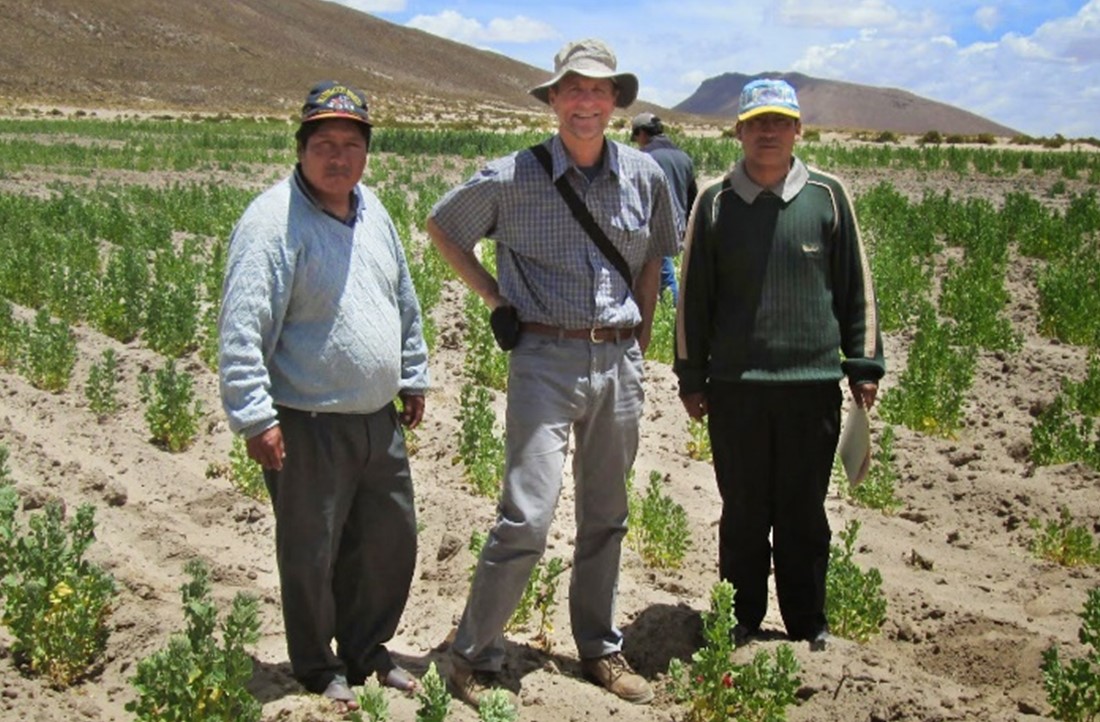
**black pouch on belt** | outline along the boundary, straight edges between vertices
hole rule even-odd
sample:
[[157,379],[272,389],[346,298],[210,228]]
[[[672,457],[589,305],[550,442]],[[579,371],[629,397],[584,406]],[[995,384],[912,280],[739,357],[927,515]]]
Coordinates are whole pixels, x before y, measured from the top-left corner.
[[495,339],[499,347],[504,351],[510,351],[518,344],[520,333],[520,323],[516,307],[509,305],[500,305],[490,313],[490,324]]

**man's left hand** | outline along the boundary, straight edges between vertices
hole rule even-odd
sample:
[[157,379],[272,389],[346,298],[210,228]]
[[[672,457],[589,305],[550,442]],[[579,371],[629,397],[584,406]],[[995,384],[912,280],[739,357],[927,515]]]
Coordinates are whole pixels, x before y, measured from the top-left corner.
[[877,383],[873,382],[851,383],[850,388],[853,399],[857,405],[870,411],[875,402],[877,394]]
[[420,423],[423,417],[425,405],[425,397],[422,395],[408,393],[398,394],[403,406],[399,416],[401,424],[410,429],[415,429]]

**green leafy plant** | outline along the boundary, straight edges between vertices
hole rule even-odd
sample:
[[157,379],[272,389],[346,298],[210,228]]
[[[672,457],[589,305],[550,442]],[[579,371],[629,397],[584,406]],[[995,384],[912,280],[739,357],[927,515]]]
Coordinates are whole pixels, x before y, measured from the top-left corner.
[[8,503],[0,504],[0,536],[8,538],[7,573],[0,586],[5,600],[3,621],[15,639],[11,647],[14,657],[34,674],[45,676],[55,687],[67,687],[85,677],[97,662],[105,647],[108,634],[107,621],[115,591],[114,578],[84,557],[94,539],[94,507],[83,504],[65,526],[61,504],[49,503],[43,513],[30,517],[28,534],[19,535]]
[[466,479],[476,493],[483,496],[494,497],[499,490],[504,468],[504,441],[495,431],[495,415],[491,406],[492,393],[484,387],[466,383],[460,391],[460,407],[458,419],[461,425],[459,457],[464,466]]
[[214,634],[219,628],[216,608],[212,600],[208,571],[200,560],[191,560],[184,568],[190,579],[180,587],[186,624],[186,633],[172,637],[165,648],[140,661],[132,682],[138,693],[137,699],[127,703],[126,708],[141,722],[257,722],[261,717],[261,706],[246,687],[252,675],[252,659],[245,647],[259,640],[258,599],[240,592],[234,597],[229,613],[220,627],[222,644],[218,645]]
[[471,382],[493,389],[502,391],[506,389],[508,376],[508,356],[497,347],[489,320],[489,313],[485,305],[474,291],[467,291],[465,298],[465,315],[466,327],[465,331],[466,349],[464,364],[464,373]]
[[118,367],[117,356],[113,349],[108,348],[103,353],[99,361],[91,365],[85,387],[85,396],[88,402],[90,410],[102,419],[115,413],[119,407],[117,395]]
[[1078,632],[1078,641],[1089,648],[1084,657],[1062,661],[1057,644],[1044,650],[1042,663],[1043,685],[1055,719],[1071,722],[1090,722],[1100,717],[1100,588],[1094,588],[1089,591],[1080,617],[1083,622]]
[[[557,591],[559,579],[566,567],[560,558],[554,557],[539,561],[532,570],[516,608],[505,626],[505,631],[514,631],[527,628],[537,613],[538,625],[535,638],[544,648],[550,649],[550,636],[553,630],[552,617],[558,602]],[[476,559],[469,571],[469,578],[472,580],[476,571],[477,561],[487,539],[487,534],[473,531],[467,547]]]
[[162,368],[157,370],[152,378],[147,374],[142,376],[140,382],[142,402],[146,405],[145,418],[154,441],[172,452],[182,451],[189,447],[193,441],[198,429],[198,421],[202,414],[202,401],[195,399],[192,377],[185,372],[177,371],[174,360],[168,359]]
[[416,696],[420,705],[416,712],[416,722],[443,722],[448,717],[451,698],[446,683],[439,673],[433,661],[421,681],[420,689]]
[[669,690],[678,703],[687,705],[686,722],[725,722],[729,720],[748,722],[781,722],[786,719],[786,709],[796,702],[796,693],[801,683],[798,676],[799,666],[790,645],[781,643],[773,656],[761,649],[749,664],[735,664],[732,660],[733,651],[732,632],[736,622],[733,610],[734,589],[728,581],[721,581],[712,588],[709,613],[703,615],[704,647],[693,654],[690,665],[674,658],[668,666]]
[[14,368],[19,364],[22,354],[22,348],[26,334],[23,323],[15,319],[11,303],[4,299],[0,298],[0,368]]
[[241,436],[234,436],[229,456],[229,468],[228,473],[231,483],[240,491],[251,498],[263,501],[268,498],[268,492],[261,466],[248,456],[246,441]]
[[43,307],[37,312],[34,323],[27,332],[22,372],[35,387],[46,391],[57,392],[64,390],[69,384],[77,356],[77,348],[75,339],[68,325],[62,321],[55,322],[51,320],[49,312]]
[[870,469],[862,483],[848,489],[852,501],[863,507],[880,510],[887,513],[892,513],[903,503],[896,495],[896,485],[899,479],[899,475],[894,465],[894,447],[895,432],[893,426],[887,425],[882,431],[878,438]]
[[[646,565],[659,568],[674,569],[680,566],[691,544],[689,523],[685,509],[662,490],[663,478],[659,472],[651,471],[649,478],[649,483],[644,495],[635,494],[632,483],[628,485],[630,507],[627,543],[638,552]],[[633,469],[630,476],[632,481]]]
[[387,722],[390,716],[388,704],[381,687],[375,680],[368,680],[360,689],[357,696],[360,709],[349,712],[348,717],[353,722]]
[[713,458],[707,422],[688,418],[689,441],[687,448],[689,457],[695,460],[704,461],[709,461]]
[[916,431],[951,438],[961,426],[965,395],[972,385],[975,355],[967,349],[957,349],[951,345],[951,336],[949,328],[939,323],[931,306],[927,304],[919,317],[917,331],[909,351],[908,362],[897,386],[884,394],[881,405],[882,414],[890,423],[898,423]]
[[826,613],[831,633],[863,643],[879,631],[886,618],[887,603],[882,588],[882,577],[878,569],[872,568],[864,572],[853,560],[856,539],[860,525],[858,521],[850,520],[843,531],[839,532],[844,547],[830,545],[830,559],[826,579]]
[[1030,541],[1029,550],[1038,557],[1065,566],[1100,565],[1100,547],[1088,529],[1082,525],[1076,525],[1068,506],[1061,506],[1058,520],[1048,520],[1044,525],[1039,519],[1030,519],[1028,523],[1030,528],[1037,532],[1037,536]]
[[518,712],[508,692],[501,689],[491,689],[480,697],[478,707],[478,716],[479,722],[515,722],[518,718]]

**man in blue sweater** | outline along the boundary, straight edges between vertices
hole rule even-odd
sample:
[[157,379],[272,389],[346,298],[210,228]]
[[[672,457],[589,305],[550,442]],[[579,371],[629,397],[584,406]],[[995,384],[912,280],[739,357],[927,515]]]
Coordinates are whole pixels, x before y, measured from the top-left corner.
[[847,191],[837,178],[808,167],[792,153],[801,129],[800,110],[794,89],[781,79],[751,81],[742,92],[736,130],[745,154],[729,174],[703,188],[693,209],[685,244],[675,366],[682,402],[693,420],[707,417],[716,477],[723,502],[719,531],[719,574],[735,587],[736,641],[740,643],[757,633],[766,613],[769,570],[773,561],[779,608],[789,637],[822,649],[828,642],[825,587],[831,533],[824,507],[840,427],[841,379],[846,377],[855,402],[870,410],[885,366],[870,270]]
[[[632,122],[631,138],[641,151],[649,155],[657,162],[668,179],[671,192],[679,213],[686,220],[697,194],[697,186],[693,161],[690,156],[675,144],[664,132],[664,125],[661,119],[652,113],[644,112],[635,116]],[[660,291],[670,290],[673,305],[677,305],[679,293],[673,256],[665,256],[662,262],[660,284]]]
[[374,193],[361,184],[372,130],[364,94],[341,83],[321,82],[309,92],[296,136],[298,163],[291,176],[259,195],[241,217],[231,236],[219,323],[221,395],[231,430],[245,437],[249,456],[262,465],[276,520],[276,549],[288,650],[294,676],[310,691],[324,695],[345,710],[358,708],[350,688],[373,673],[384,684],[411,692],[416,680],[394,663],[384,645],[393,635],[406,602],[416,559],[416,527],[412,483],[401,425],[414,429],[422,419],[429,372],[420,311],[401,244],[392,221]]

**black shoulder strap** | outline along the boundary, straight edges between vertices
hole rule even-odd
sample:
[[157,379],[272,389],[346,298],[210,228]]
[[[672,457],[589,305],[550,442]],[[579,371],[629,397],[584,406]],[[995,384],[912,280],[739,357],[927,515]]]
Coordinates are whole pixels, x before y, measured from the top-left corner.
[[[633,279],[628,264],[595,220],[586,206],[576,193],[563,173],[554,184],[565,201],[574,217],[581,225],[599,249],[625,279],[629,289],[633,292]],[[539,161],[549,176],[553,177],[552,159],[549,150],[540,143],[530,147],[531,151]]]

